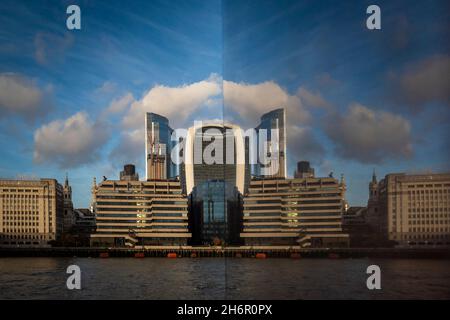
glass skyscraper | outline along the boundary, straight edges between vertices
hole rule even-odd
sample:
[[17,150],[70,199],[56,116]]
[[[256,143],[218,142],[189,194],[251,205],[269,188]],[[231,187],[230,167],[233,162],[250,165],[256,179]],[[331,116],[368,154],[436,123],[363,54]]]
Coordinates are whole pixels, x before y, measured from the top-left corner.
[[[286,154],[286,117],[284,108],[279,108],[264,114],[261,118],[261,122],[256,129],[258,137],[258,155],[261,156],[260,151],[260,139],[265,136],[260,134],[263,128],[267,134],[267,151],[266,155],[277,161],[272,160],[267,164],[261,163],[261,158],[254,167],[254,174],[257,176],[273,177],[282,178],[286,178],[287,171]],[[277,137],[272,135],[272,130],[278,130],[278,144],[276,140]]]
[[146,180],[160,180],[173,178],[176,174],[176,169],[171,160],[171,152],[173,144],[171,137],[173,130],[170,128],[168,119],[160,115],[153,113],[146,113],[145,122],[145,127],[146,131],[145,135],[146,157]]

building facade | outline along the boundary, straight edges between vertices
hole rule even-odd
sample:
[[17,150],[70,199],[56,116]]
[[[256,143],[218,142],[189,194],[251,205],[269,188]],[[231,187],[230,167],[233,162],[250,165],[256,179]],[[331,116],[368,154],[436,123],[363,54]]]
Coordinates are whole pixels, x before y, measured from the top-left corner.
[[68,177],[66,174],[66,176],[63,188],[64,205],[63,214],[63,233],[67,233],[70,232],[75,223],[75,218],[72,197],[72,187],[70,186]]
[[[230,123],[216,122],[203,122],[192,127],[188,130],[184,147],[184,162],[181,168],[181,180],[190,199],[190,225],[192,233],[192,239],[190,243],[194,245],[203,244],[235,244],[239,242],[240,225],[239,223],[242,219],[242,213],[239,209],[239,195],[244,193],[250,179],[250,168],[248,160],[248,141],[239,127]],[[211,154],[211,159],[205,158]]]
[[188,199],[182,192],[180,182],[176,180],[152,181],[130,181],[106,180],[93,187],[93,203],[96,219],[96,232],[91,235],[91,244],[95,246],[112,245],[116,246],[153,245],[185,245],[191,236],[188,230]]
[[135,169],[135,166],[132,164],[127,164],[124,166],[124,170],[120,172],[120,180],[123,181],[139,181],[139,176]]
[[325,178],[312,178],[286,179],[275,178],[269,179],[254,179],[250,184],[249,192],[244,196],[243,205],[243,231],[241,235],[247,245],[296,245],[318,247],[343,247],[348,246],[348,235],[342,231],[342,219],[345,203],[345,183],[329,177]]
[[[286,178],[287,176],[287,150],[286,117],[285,108],[279,108],[262,115],[260,124],[255,128],[258,135],[258,156],[265,152],[267,156],[273,159],[275,159],[266,164],[259,162],[254,167],[254,175],[267,178],[271,177]],[[262,130],[265,130],[267,137],[267,150],[260,150],[259,148],[264,144],[260,144],[259,141],[264,135],[262,135]],[[277,133],[276,136],[272,136],[273,133]]]
[[[224,180],[230,188],[237,188],[242,194],[244,191],[246,179],[249,180],[250,172],[248,165],[245,138],[239,127],[233,124],[212,122],[202,122],[201,125],[192,126],[188,130],[184,146],[184,159],[181,172],[181,179],[186,189],[186,193],[190,194],[195,186],[199,186],[206,182],[216,180]],[[205,155],[209,155],[213,155],[210,159],[206,159]]]
[[369,186],[370,192],[368,207],[368,222],[373,228],[379,238],[397,243],[399,245],[450,245],[450,174],[420,174],[410,175],[402,173],[398,174],[388,174],[379,183],[374,176]]
[[0,245],[5,246],[48,246],[54,241],[59,240],[63,230],[63,220],[64,194],[63,187],[54,179],[42,179],[38,180],[0,180]]
[[294,173],[294,178],[305,178],[314,177],[315,175],[314,168],[311,167],[309,162],[307,161],[299,161],[297,164],[297,168],[295,172]]
[[173,143],[171,137],[173,130],[170,128],[168,119],[160,115],[153,113],[146,113],[145,118],[145,139],[146,171],[146,180],[159,180],[170,179],[176,175],[176,169],[171,160],[171,154]]

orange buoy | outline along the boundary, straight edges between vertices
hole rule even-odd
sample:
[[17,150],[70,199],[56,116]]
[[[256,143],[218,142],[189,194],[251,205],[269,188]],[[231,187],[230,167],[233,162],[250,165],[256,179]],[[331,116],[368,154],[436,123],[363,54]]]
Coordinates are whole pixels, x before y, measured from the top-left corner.
[[257,253],[255,257],[258,259],[265,259],[267,257],[265,253]]
[[99,255],[100,258],[108,258],[109,257],[109,253],[107,252],[101,252]]
[[339,254],[335,253],[330,253],[328,256],[328,258],[333,259],[338,259],[340,258]]
[[167,256],[169,258],[177,258],[177,254],[175,253],[168,253]]
[[300,259],[301,257],[302,256],[298,253],[291,253],[290,257],[293,259]]
[[145,256],[144,252],[138,252],[136,253],[135,253],[134,257],[137,258],[144,258]]
[[240,253],[236,253],[235,256],[237,258],[242,258],[242,254]]
[[196,258],[197,256],[198,255],[194,252],[192,253],[191,253],[190,257],[192,258]]

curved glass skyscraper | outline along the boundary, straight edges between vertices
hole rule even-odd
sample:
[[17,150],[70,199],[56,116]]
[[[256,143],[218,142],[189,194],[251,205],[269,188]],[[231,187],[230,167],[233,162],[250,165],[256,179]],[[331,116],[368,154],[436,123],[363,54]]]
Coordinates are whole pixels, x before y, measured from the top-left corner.
[[145,122],[145,126],[146,132],[145,136],[146,158],[146,180],[160,180],[172,178],[176,175],[176,169],[171,160],[171,152],[173,144],[171,140],[172,130],[169,125],[169,122],[167,118],[154,113],[146,113]]

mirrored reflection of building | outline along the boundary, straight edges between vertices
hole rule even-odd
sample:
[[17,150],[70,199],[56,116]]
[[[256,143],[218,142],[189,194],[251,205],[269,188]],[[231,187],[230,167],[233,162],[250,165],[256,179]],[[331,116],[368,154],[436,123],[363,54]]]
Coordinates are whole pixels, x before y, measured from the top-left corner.
[[246,245],[296,245],[318,247],[348,247],[348,235],[342,232],[342,219],[345,203],[345,183],[329,177],[323,178],[312,178],[286,179],[256,179],[251,182],[248,194],[244,197],[243,212],[244,227],[241,235],[244,239]]
[[97,228],[96,232],[91,235],[91,243],[95,246],[112,245],[116,246],[153,245],[185,245],[191,235],[188,230],[188,204],[186,196],[182,192],[180,182],[175,180],[153,181],[134,181],[106,180],[95,186],[93,190]]
[[[199,186],[204,182],[212,180],[224,180],[231,186],[237,188],[239,192],[244,193],[245,183],[246,179],[249,179],[250,173],[246,159],[246,143],[240,127],[232,124],[225,124],[214,122],[203,122],[201,126],[194,126],[189,129],[186,138],[184,149],[184,160],[181,178],[186,187],[186,193],[190,194],[195,186]],[[216,147],[213,151],[211,147]]]
[[223,180],[211,180],[205,182],[200,185],[195,187],[191,195],[191,209],[192,213],[190,222],[192,227],[192,244],[202,244],[206,245],[213,244],[240,244],[240,232],[242,223],[241,214],[239,207],[240,204],[238,191]]
[[146,165],[146,180],[159,180],[168,179],[176,176],[176,169],[171,160],[171,156],[172,144],[171,137],[173,130],[170,128],[168,119],[160,115],[153,113],[146,113],[145,122],[145,143]]
[[[286,116],[284,107],[268,112],[262,116],[260,124],[255,128],[258,135],[258,155],[265,153],[267,157],[275,159],[266,164],[262,161],[258,162],[255,167],[254,174],[255,176],[268,178],[269,177],[276,177],[285,178],[287,177],[286,144]],[[267,150],[260,150],[261,145],[259,141],[263,132],[267,134]],[[276,132],[276,136],[272,135]]]
[[[239,233],[241,214],[239,210],[239,194],[244,192],[245,184],[250,178],[250,172],[246,158],[246,144],[240,128],[231,124],[209,122],[189,128],[186,139],[184,164],[181,169],[181,178],[190,197],[190,223],[193,236],[191,244],[230,244],[239,242]],[[211,143],[215,143],[215,150],[210,152]],[[211,155],[211,159],[206,158]]]

